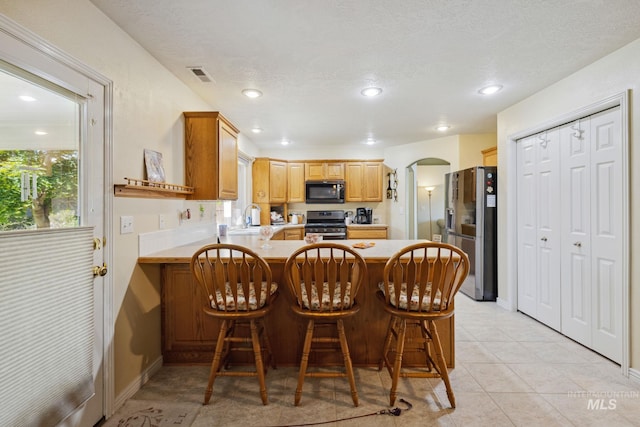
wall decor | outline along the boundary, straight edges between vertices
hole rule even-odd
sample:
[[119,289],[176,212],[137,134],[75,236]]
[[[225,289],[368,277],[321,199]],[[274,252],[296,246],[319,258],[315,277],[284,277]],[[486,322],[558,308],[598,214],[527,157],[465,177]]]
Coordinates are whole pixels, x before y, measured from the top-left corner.
[[165,182],[165,173],[162,161],[162,153],[148,149],[144,149],[144,157],[146,169],[147,177],[147,181],[158,182]]

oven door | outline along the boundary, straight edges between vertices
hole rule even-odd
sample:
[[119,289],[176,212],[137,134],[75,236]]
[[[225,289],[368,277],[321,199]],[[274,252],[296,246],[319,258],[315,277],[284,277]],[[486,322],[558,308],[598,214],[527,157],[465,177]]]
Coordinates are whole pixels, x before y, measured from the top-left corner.
[[321,236],[322,236],[323,240],[346,240],[346,233],[338,232],[324,232],[326,233],[320,232],[322,233],[316,233]]

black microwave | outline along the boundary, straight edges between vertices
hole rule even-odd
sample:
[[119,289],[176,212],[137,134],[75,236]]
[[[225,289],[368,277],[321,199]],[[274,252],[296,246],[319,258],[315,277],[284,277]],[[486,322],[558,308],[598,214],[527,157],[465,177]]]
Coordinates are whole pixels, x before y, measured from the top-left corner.
[[306,181],[306,203],[344,203],[345,185],[344,180],[333,180],[329,181]]

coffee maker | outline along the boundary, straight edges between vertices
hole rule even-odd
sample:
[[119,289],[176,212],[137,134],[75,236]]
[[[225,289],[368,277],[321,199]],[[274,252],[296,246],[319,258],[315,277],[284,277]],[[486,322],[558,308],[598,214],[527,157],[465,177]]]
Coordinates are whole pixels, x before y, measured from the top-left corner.
[[373,215],[372,213],[372,209],[370,208],[366,208],[362,207],[356,209],[356,214],[354,220],[355,224],[372,224]]

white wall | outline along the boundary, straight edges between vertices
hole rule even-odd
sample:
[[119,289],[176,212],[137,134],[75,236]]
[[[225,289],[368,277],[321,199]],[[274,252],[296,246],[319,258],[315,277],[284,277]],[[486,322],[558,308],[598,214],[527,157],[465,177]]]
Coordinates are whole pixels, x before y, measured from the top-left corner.
[[[143,148],[149,148],[163,153],[167,182],[184,184],[183,111],[212,110],[205,103],[87,0],[52,1],[48,0],[0,0],[0,12],[43,38],[113,81],[113,179],[115,183],[124,183],[124,177],[143,178]],[[115,392],[116,398],[152,364],[160,358],[160,269],[152,267],[143,269],[137,265],[138,249],[138,233],[158,230],[158,214],[166,214],[168,228],[178,227],[178,212],[190,205],[180,200],[115,198],[113,208],[114,240],[110,243],[114,254],[113,263],[109,270],[114,286],[114,300],[115,336],[113,344],[115,355]],[[120,235],[118,229],[120,215],[133,215],[135,234]],[[254,155],[259,152],[247,139],[240,141],[240,149]],[[211,220],[213,207],[209,203],[205,218]]]
[[[498,188],[499,242],[498,246],[499,266],[499,281],[498,294],[503,303],[515,307],[515,299],[511,287],[516,279],[515,179],[515,148],[513,143],[508,143],[510,136],[524,132],[625,91],[629,91],[630,114],[628,118],[630,126],[629,144],[630,150],[629,166],[631,179],[629,192],[630,198],[630,266],[636,266],[640,265],[640,252],[637,247],[640,240],[640,223],[634,220],[640,211],[640,192],[632,190],[640,187],[640,174],[634,172],[640,169],[640,151],[633,148],[640,135],[640,109],[633,107],[640,105],[640,94],[638,86],[640,82],[640,43],[639,39],[500,113],[498,117],[498,174],[500,181]],[[640,269],[630,267],[631,320],[631,350],[630,365],[636,372],[640,367],[640,293]]]

